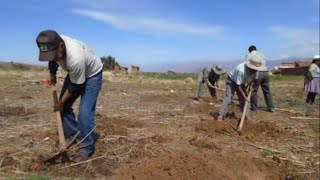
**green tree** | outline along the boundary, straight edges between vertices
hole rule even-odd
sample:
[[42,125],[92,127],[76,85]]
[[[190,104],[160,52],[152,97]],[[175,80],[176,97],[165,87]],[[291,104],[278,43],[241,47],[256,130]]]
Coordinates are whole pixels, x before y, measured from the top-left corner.
[[102,58],[101,56],[101,60],[103,64],[104,68],[104,70],[114,70],[115,66],[120,66],[118,62],[116,61],[115,57],[109,56],[105,57],[107,56],[103,56]]

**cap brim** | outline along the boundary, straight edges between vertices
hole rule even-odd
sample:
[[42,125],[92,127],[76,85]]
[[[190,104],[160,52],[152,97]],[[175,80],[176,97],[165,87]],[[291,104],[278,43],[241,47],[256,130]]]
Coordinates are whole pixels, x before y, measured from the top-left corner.
[[54,60],[56,55],[56,51],[49,51],[47,52],[39,52],[39,61],[50,61]]

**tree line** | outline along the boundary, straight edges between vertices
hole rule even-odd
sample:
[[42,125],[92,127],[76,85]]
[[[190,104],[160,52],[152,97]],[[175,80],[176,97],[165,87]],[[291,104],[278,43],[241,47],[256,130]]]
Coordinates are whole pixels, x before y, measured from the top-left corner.
[[115,66],[120,66],[118,62],[116,61],[115,57],[113,57],[109,55],[110,56],[105,56],[101,57],[101,61],[103,64],[103,69],[106,70],[114,70],[115,68]]

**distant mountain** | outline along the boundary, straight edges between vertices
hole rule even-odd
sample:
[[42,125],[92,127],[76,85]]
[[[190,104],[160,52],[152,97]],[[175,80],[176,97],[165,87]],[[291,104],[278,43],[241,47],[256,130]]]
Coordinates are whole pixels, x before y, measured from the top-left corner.
[[[168,64],[170,63],[162,64],[149,64],[141,65],[137,64],[143,72],[166,72],[169,70],[182,73],[182,72],[191,73],[196,72],[196,73],[200,71],[204,66],[212,64],[217,64],[225,68],[229,71],[231,70],[237,65],[242,62],[244,61],[242,60],[211,60],[205,59],[207,60],[191,60],[183,62]],[[309,57],[292,57],[288,58],[272,60],[268,60],[267,63],[268,68],[271,69],[276,66],[278,66],[285,62],[290,62],[311,60],[313,58]],[[14,65],[16,66],[18,65],[22,66],[26,64],[18,63],[17,64],[18,61],[13,62],[0,60],[1,69],[7,69],[3,67],[6,65],[10,65],[10,67]],[[33,64],[33,65],[29,64],[29,65],[38,67],[42,68],[46,68],[46,64],[36,64],[38,65]],[[130,64],[126,64],[123,66],[126,66],[130,68]]]
[[[140,69],[144,72],[166,72],[170,70],[177,72],[199,72],[204,66],[212,64],[217,64],[225,68],[230,71],[231,70],[237,65],[242,62],[244,61],[242,60],[228,60],[224,61],[218,60],[205,60],[203,61],[187,61],[184,63],[164,64],[158,64],[140,65]],[[270,69],[274,68],[273,67],[281,65],[281,63],[288,62],[302,61],[309,60],[309,58],[311,62],[311,58],[299,57],[290,57],[292,58],[288,58],[273,60],[268,60],[267,63],[267,67]]]

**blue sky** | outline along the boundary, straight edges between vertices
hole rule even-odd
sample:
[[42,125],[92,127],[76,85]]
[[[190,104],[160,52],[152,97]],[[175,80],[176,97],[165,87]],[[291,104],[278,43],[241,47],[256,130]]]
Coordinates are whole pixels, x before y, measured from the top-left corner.
[[134,64],[139,65],[180,63],[193,61],[224,60],[224,61],[241,59],[245,56],[248,46],[253,44],[270,59],[275,59],[291,57],[310,57],[319,53],[319,0],[200,0],[73,0],[57,0],[51,1],[41,0],[2,0],[0,4],[1,42],[0,60],[9,61],[13,60],[28,63],[37,63],[38,50],[35,41],[37,35],[41,30],[53,29],[61,34],[70,36],[84,42],[99,56],[112,55],[122,64]]

